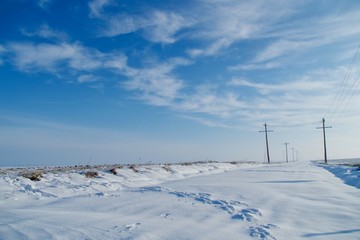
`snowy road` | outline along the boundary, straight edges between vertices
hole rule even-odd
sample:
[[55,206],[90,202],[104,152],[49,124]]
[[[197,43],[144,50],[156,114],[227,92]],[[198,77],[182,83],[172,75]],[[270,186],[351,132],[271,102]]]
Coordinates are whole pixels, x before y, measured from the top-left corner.
[[[296,162],[287,164],[280,164],[246,167],[232,171],[171,181],[156,185],[126,188],[117,190],[113,187],[116,182],[107,180],[108,188],[95,187],[102,190],[65,197],[55,196],[56,190],[64,186],[55,184],[39,190],[36,185],[26,187],[35,193],[41,193],[37,199],[22,196],[0,199],[0,239],[168,239],[315,239],[360,239],[360,189],[346,185],[327,170],[307,162]],[[90,181],[89,185],[105,185],[101,178],[98,182]]]

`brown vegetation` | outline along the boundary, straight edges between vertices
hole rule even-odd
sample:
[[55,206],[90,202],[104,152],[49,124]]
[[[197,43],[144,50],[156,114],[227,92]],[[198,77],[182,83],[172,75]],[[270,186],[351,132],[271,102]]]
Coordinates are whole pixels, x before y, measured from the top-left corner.
[[26,171],[28,170],[21,172],[21,174],[20,174],[22,177],[30,179],[32,181],[40,181],[43,176],[43,173],[40,171]]
[[98,176],[98,173],[94,171],[89,171],[85,173],[85,176],[88,178],[94,178]]

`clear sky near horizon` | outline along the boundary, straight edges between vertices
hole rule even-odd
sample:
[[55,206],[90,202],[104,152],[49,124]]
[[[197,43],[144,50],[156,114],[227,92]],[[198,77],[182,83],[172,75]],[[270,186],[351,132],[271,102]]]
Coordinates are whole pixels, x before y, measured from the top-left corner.
[[113,163],[200,161],[205,160],[228,161],[265,161],[265,134],[259,133],[265,121],[274,132],[269,133],[271,161],[285,161],[285,142],[289,142],[289,157],[292,161],[292,147],[301,159],[321,159],[323,155],[322,131],[317,129],[323,117],[332,129],[327,129],[328,158],[344,158],[359,157],[360,83],[360,1],[345,0],[309,1],[290,1],[286,0],[266,1],[208,0],[175,1],[113,0],[2,0],[0,4],[0,166],[92,164]]

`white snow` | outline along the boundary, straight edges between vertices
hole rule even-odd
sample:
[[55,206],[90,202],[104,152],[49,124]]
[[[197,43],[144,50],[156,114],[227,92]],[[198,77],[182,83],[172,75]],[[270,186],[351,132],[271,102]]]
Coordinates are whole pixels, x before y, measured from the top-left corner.
[[[186,165],[140,165],[130,168],[117,166],[115,175],[109,171],[110,167],[100,166],[91,169],[81,168],[47,168],[40,170],[45,172],[40,181],[32,181],[19,175],[25,175],[24,170],[14,169],[0,169],[0,239],[280,239],[360,239],[360,208],[359,173],[358,169],[341,166],[324,166],[309,162],[296,162],[287,164],[273,164],[269,165],[257,164],[205,163]],[[94,178],[84,177],[88,170],[96,171],[99,175]],[[40,169],[31,169],[27,172]]]

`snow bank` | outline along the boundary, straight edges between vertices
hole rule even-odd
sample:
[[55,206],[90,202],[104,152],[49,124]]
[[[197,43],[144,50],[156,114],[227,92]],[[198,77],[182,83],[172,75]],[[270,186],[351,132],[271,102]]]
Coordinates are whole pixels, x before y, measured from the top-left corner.
[[321,166],[326,169],[337,177],[343,180],[344,182],[345,183],[351,186],[353,186],[360,189],[360,167],[354,167],[338,165],[329,165],[319,164],[319,166]]
[[88,166],[29,168],[15,168],[1,169],[0,174],[0,181],[2,196],[6,198],[12,198],[16,200],[20,198],[25,198],[29,196],[38,199],[45,197],[54,197],[59,198],[92,195],[99,196],[109,194],[119,194],[120,190],[159,184],[168,181],[177,180],[195,176],[224,172],[234,169],[252,166],[254,163],[229,163],[207,162],[201,162],[197,163],[166,164],[150,165],[110,165]]

